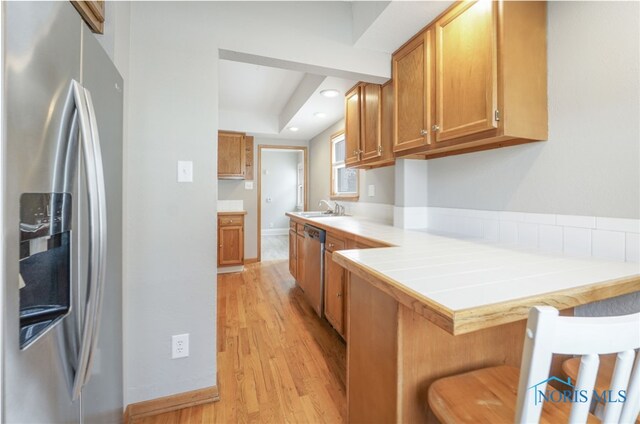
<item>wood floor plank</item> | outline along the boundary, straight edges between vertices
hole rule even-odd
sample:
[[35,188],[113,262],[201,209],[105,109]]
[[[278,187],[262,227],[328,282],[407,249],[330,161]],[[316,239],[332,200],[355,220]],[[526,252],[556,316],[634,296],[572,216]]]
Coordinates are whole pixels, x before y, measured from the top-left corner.
[[158,415],[137,419],[134,424],[159,424],[258,423],[340,423],[346,421],[346,348],[344,342],[325,320],[319,318],[307,303],[288,270],[287,260],[248,264],[242,273],[220,275],[217,282],[218,292],[218,382],[221,400],[215,403],[191,407]]

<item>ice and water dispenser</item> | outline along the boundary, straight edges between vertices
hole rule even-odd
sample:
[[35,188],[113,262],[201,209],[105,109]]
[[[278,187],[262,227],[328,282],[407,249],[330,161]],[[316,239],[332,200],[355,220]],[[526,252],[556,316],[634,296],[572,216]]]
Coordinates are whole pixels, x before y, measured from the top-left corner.
[[26,193],[21,196],[20,203],[20,262],[18,279],[20,298],[20,348],[25,349],[70,312],[71,265],[71,195],[67,193]]

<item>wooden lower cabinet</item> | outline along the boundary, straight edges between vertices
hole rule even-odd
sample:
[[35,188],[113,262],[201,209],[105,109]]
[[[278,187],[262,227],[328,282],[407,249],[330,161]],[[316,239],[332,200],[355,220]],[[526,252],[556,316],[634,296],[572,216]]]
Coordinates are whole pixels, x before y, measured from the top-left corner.
[[244,216],[245,212],[237,213],[218,213],[218,267],[233,266],[244,265]]
[[345,306],[345,288],[346,270],[332,260],[333,253],[329,251],[325,251],[324,271],[325,275],[324,300],[324,313],[327,320],[342,337],[345,338],[345,328],[344,324]]
[[294,229],[290,229],[289,232],[289,270],[294,279],[297,278],[297,235]]

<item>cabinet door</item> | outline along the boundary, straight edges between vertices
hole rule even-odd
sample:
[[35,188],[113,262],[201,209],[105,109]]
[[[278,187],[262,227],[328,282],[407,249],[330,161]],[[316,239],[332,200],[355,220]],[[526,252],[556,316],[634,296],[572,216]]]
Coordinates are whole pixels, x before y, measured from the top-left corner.
[[297,269],[296,249],[297,247],[297,238],[295,230],[290,229],[289,232],[289,270],[291,274],[295,279],[297,275],[296,271]]
[[325,283],[324,294],[325,298],[324,309],[325,316],[332,326],[344,337],[344,284],[346,271],[339,265],[332,261],[332,252],[325,252]]
[[361,87],[361,133],[362,153],[359,160],[373,159],[380,156],[382,152],[381,139],[381,86],[377,84],[363,84]]
[[219,132],[218,139],[218,178],[240,179],[245,177],[245,135],[240,133],[229,133]]
[[434,96],[433,91],[433,29],[430,27],[395,54],[392,61],[394,82],[394,118],[395,124],[394,147],[395,152],[424,147],[431,143],[432,135],[429,128],[432,120]]
[[380,160],[389,161],[391,162],[388,164],[393,164],[394,155],[393,154],[394,125],[393,121],[394,95],[394,87],[393,82],[388,82],[382,86],[381,91],[381,153]]
[[104,0],[77,1],[73,0],[71,2],[76,9],[80,14],[89,27],[94,33],[103,34],[104,30],[105,16],[105,4]]
[[436,90],[437,100],[435,124],[438,128],[435,136],[438,143],[496,128],[495,113],[497,99],[496,3],[491,1],[464,2],[449,12],[436,22]]
[[242,265],[244,261],[244,244],[243,226],[225,226],[223,227],[219,227],[219,238],[218,261],[218,266]]
[[304,265],[305,255],[304,242],[305,240],[303,235],[297,234],[296,237],[296,280],[299,286],[304,289],[304,283],[305,269]]
[[345,162],[347,166],[358,163],[360,159],[361,149],[361,122],[360,118],[361,108],[361,87],[359,84],[346,94],[345,101]]

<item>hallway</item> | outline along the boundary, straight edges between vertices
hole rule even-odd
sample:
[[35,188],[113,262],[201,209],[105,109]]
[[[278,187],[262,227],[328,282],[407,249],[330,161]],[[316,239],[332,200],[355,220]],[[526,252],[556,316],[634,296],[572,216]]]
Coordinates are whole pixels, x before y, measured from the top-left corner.
[[220,401],[212,404],[201,405],[137,420],[136,424],[261,422],[338,423],[346,420],[345,370],[346,345],[326,321],[319,319],[303,299],[301,290],[294,285],[286,260],[248,265],[243,273],[218,275],[218,360]]

